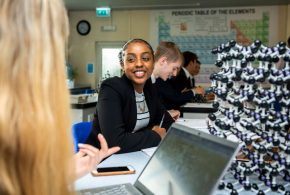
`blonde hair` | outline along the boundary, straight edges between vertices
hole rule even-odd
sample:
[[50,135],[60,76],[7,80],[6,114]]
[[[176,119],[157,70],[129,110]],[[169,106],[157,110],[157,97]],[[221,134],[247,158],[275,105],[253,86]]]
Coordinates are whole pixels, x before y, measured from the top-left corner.
[[64,56],[65,44],[68,34],[68,22],[65,8],[61,0],[0,0],[0,46],[1,50],[0,61],[0,110],[0,194],[23,194],[28,195],[45,194],[53,194],[58,195],[69,194],[68,184],[72,182],[71,168],[72,144],[70,140],[70,126],[68,92],[65,82],[65,60]]
[[159,60],[162,57],[166,57],[169,62],[175,62],[180,61],[182,65],[183,61],[183,56],[178,46],[173,42],[160,42],[156,50],[154,55],[155,61],[155,62]]

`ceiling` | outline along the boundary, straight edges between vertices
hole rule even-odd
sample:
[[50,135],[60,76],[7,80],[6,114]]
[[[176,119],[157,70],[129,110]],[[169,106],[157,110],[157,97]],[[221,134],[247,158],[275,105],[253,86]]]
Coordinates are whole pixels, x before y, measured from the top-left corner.
[[203,8],[224,7],[228,7],[251,6],[258,6],[281,5],[290,5],[290,0],[65,0],[65,5],[69,11],[86,10],[95,10],[96,7],[109,7],[113,10],[121,10],[144,9],[168,9],[189,8]]

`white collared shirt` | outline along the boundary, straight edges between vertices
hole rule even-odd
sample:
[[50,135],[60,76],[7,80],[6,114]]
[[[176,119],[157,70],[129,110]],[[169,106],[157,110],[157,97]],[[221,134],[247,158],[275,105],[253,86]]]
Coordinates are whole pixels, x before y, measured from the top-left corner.
[[157,78],[152,74],[151,75],[151,79],[153,85],[155,83]]

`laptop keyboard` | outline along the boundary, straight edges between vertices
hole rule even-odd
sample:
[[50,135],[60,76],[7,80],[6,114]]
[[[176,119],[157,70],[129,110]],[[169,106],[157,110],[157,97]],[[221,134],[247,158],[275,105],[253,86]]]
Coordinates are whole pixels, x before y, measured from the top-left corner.
[[126,189],[125,185],[121,185],[119,186],[113,187],[110,189],[105,190],[94,194],[95,195],[124,195],[128,194]]
[[77,194],[88,195],[131,195],[140,194],[140,192],[135,189],[132,185],[128,184],[119,184],[121,185],[117,185],[111,186],[98,188],[86,190],[81,190],[81,194],[79,191]]

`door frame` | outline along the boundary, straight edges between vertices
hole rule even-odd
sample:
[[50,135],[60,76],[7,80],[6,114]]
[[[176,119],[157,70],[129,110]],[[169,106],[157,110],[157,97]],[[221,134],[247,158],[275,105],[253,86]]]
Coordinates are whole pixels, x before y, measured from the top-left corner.
[[102,77],[102,49],[107,48],[122,48],[123,46],[126,42],[124,41],[99,41],[95,43],[96,51],[96,66],[95,68],[97,73],[96,74],[96,88],[99,82]]

